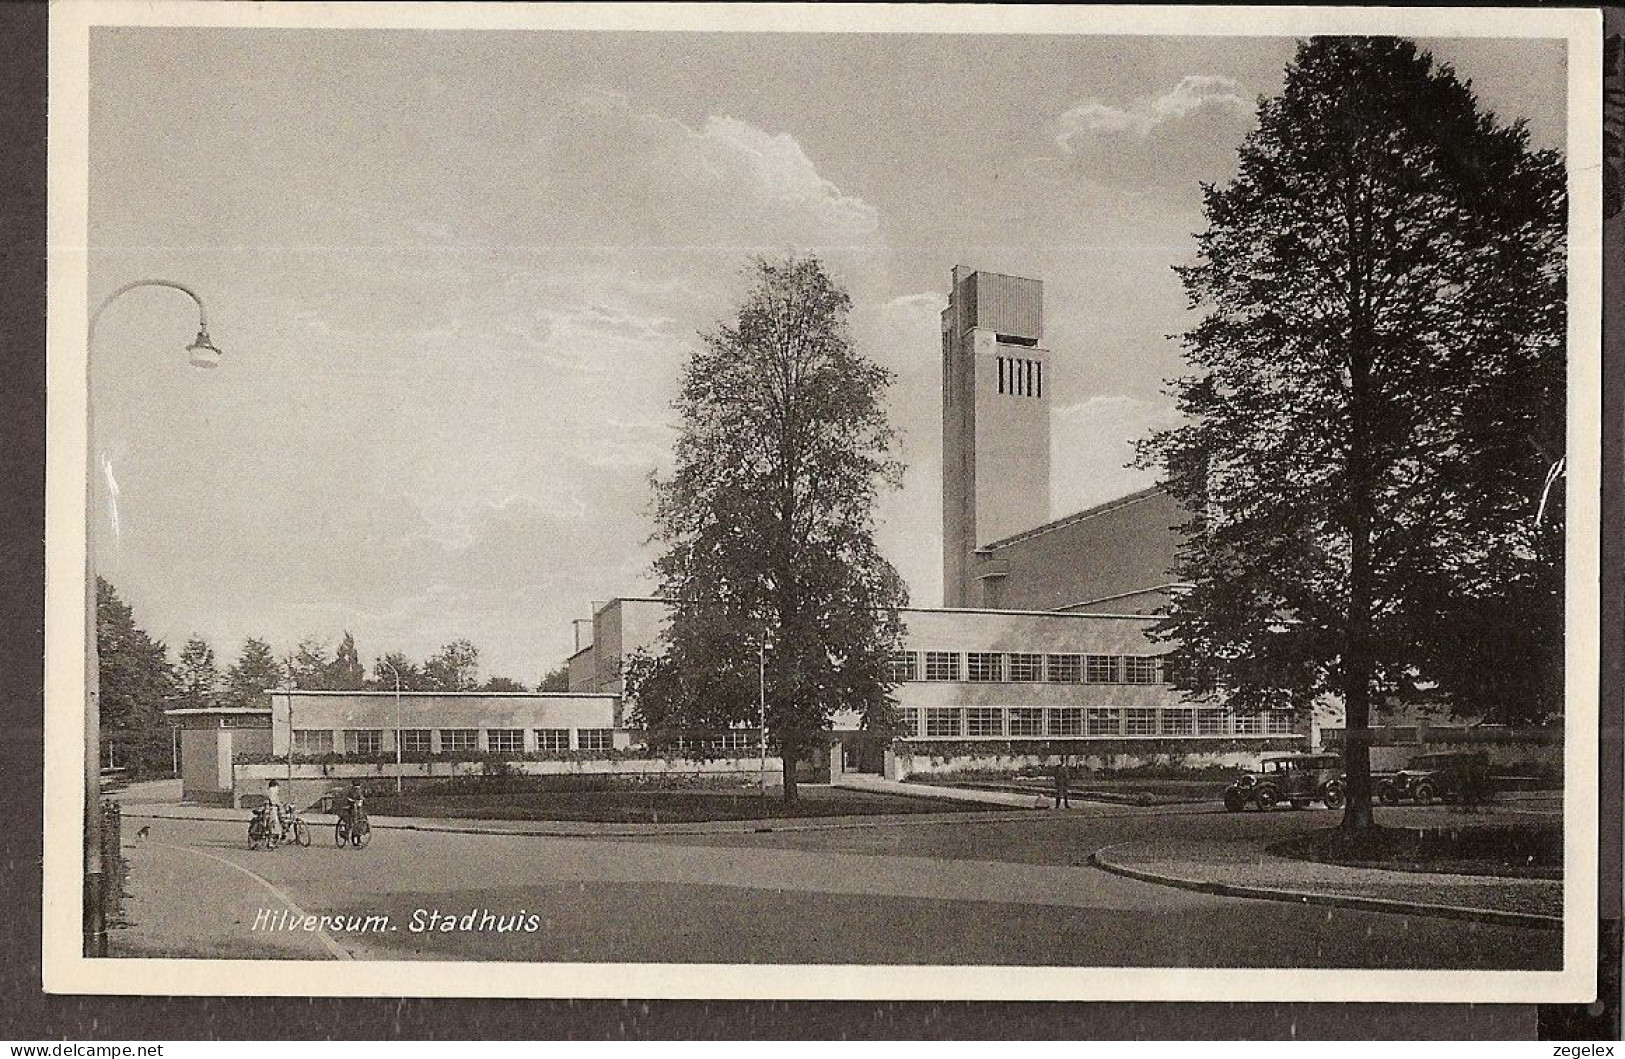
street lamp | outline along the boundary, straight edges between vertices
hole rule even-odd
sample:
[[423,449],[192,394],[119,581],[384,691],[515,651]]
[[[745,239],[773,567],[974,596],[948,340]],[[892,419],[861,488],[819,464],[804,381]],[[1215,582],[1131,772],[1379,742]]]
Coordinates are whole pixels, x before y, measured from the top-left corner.
[[[85,774],[84,811],[83,949],[87,957],[106,956],[105,887],[101,826],[99,653],[96,637],[97,602],[94,561],[87,522],[85,574],[86,691],[84,709],[84,764]],[[202,300],[191,288],[176,282],[146,278],[123,285],[105,297],[91,314],[87,338],[87,364],[93,357],[97,325],[104,311],[119,297],[141,287],[160,287],[178,290],[190,297],[199,309],[199,330],[193,342],[185,347],[191,365],[210,368],[218,366],[223,355],[208,336],[206,312]],[[94,453],[89,433],[94,424],[92,390],[87,385],[87,515],[95,474]]]
[[397,794],[401,794],[403,790],[402,718],[401,713],[401,677],[397,668],[385,659],[379,657],[378,664],[387,667],[394,676],[396,692],[395,697],[395,734]]

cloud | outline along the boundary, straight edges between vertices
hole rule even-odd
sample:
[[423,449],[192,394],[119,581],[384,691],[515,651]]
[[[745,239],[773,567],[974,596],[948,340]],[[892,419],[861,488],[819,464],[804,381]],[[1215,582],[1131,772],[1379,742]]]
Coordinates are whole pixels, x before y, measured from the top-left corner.
[[1065,155],[1077,154],[1085,141],[1097,136],[1131,133],[1145,139],[1160,126],[1201,117],[1228,119],[1245,117],[1251,112],[1251,103],[1237,92],[1238,84],[1234,79],[1220,76],[1188,75],[1168,91],[1159,96],[1143,98],[1125,107],[1114,106],[1093,98],[1065,111],[1058,120],[1057,145]]
[[712,114],[695,126],[662,114],[639,109],[617,94],[595,93],[582,98],[547,158],[548,187],[586,189],[586,195],[565,194],[555,215],[568,227],[591,217],[593,239],[671,246],[728,247],[840,246],[873,242],[880,227],[875,207],[824,176],[798,140],[788,132],[771,132],[729,115]]

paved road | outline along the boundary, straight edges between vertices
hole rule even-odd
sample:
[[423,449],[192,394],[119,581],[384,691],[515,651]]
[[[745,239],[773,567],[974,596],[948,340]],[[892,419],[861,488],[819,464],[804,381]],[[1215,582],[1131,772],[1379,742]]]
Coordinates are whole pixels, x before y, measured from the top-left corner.
[[[1188,811],[1033,815],[1031,819],[835,831],[613,839],[379,831],[365,851],[336,850],[322,828],[313,848],[250,852],[240,823],[141,819],[150,830],[139,839],[134,817],[126,826],[131,926],[114,932],[114,950],[121,955],[623,962],[737,962],[1292,967],[1556,968],[1561,956],[1556,932],[1207,896],[1112,876],[1081,864],[1093,848],[1148,835],[1302,828],[1304,814],[1241,815]],[[323,931],[273,929],[304,914],[338,917]]]

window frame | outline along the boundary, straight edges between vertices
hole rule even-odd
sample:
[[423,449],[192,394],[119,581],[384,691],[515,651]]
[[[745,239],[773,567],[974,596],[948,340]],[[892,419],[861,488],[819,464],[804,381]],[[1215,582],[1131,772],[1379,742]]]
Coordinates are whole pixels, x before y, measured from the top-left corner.
[[1002,683],[1007,681],[1006,670],[1006,656],[999,652],[967,652],[966,657],[965,674],[966,682],[975,683]]

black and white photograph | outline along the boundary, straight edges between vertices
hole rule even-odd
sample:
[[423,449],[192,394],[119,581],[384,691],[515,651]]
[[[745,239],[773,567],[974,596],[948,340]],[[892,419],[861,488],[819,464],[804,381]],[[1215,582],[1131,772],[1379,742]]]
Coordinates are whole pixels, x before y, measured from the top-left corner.
[[1588,10],[1099,8],[150,3],[65,1],[52,7],[45,974],[51,992],[865,999],[1591,1001],[1596,990],[1602,19]]

